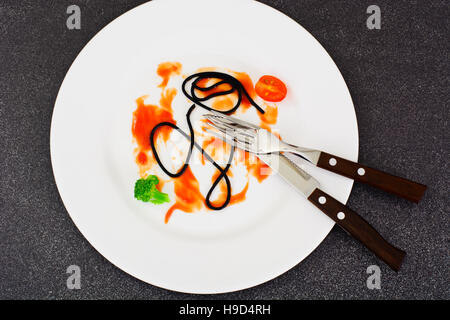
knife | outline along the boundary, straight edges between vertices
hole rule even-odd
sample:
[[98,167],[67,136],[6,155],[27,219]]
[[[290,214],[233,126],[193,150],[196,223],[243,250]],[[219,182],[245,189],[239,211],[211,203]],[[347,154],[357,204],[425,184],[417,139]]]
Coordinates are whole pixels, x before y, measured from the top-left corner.
[[301,194],[307,198],[310,202],[324,213],[348,233],[358,240],[395,271],[399,270],[406,253],[402,250],[395,247],[388,242],[365,220],[352,210],[328,194],[321,190],[319,182],[282,154],[261,154],[255,155],[269,166],[283,178]]

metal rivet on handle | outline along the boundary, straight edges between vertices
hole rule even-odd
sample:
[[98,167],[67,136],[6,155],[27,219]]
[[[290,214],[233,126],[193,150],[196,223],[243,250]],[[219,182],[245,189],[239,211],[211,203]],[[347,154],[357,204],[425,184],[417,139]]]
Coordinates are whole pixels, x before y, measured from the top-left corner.
[[365,173],[365,169],[363,168],[359,168],[357,171],[358,175],[363,176]]
[[343,220],[345,218],[345,214],[343,212],[339,212],[337,215],[337,217],[339,220]]
[[326,202],[326,198],[324,196],[320,196],[318,200],[320,204],[325,204]]
[[337,164],[337,160],[335,158],[331,158],[329,159],[329,163],[331,166],[335,166]]

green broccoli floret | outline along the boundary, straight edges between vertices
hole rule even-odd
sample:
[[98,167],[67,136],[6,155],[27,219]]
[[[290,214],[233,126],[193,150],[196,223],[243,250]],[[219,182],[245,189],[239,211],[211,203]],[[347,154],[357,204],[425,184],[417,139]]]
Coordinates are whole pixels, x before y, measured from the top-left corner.
[[150,202],[156,204],[161,204],[166,202],[170,202],[168,194],[160,192],[156,187],[159,182],[158,176],[151,175],[146,178],[137,180],[135,184],[134,193],[135,198],[144,202]]

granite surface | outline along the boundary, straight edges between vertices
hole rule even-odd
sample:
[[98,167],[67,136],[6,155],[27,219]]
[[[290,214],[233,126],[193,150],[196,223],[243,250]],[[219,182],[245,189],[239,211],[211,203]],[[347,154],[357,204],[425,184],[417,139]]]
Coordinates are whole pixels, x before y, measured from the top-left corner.
[[[253,288],[228,294],[198,296],[172,292],[143,283],[115,267],[90,246],[71,221],[61,201],[53,178],[49,150],[49,131],[54,103],[60,85],[70,65],[82,48],[99,30],[118,16],[145,1],[131,0],[57,0],[1,0],[0,8],[0,298],[25,299],[211,299],[449,299],[449,211],[449,139],[449,64],[450,6],[447,0],[420,1],[354,0],[267,0],[263,2],[283,12],[297,21],[313,34],[331,55],[345,78],[354,101],[360,132],[360,162],[397,174],[412,178],[429,186],[422,203],[416,205],[360,184],[355,185],[348,204],[360,213],[391,241],[409,253],[400,273],[392,272],[336,226],[322,244],[304,261],[278,278]],[[68,30],[66,26],[66,8],[72,4],[80,5],[82,12],[82,30]],[[66,286],[66,268],[73,264],[80,265],[82,274],[82,290],[68,290]],[[366,27],[367,7],[376,3],[382,10],[382,30],[370,30]],[[374,263],[381,266],[381,290],[368,290],[366,268]]]

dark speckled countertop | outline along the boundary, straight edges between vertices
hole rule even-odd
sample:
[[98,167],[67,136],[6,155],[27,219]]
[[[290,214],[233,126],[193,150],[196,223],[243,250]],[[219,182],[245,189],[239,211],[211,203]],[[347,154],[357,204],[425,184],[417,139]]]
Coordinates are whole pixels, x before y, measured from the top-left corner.
[[[135,299],[206,299],[449,299],[449,211],[449,149],[449,98],[450,6],[447,0],[418,1],[356,0],[263,0],[269,5],[283,12],[297,21],[316,37],[333,58],[345,78],[354,101],[360,132],[360,162],[400,175],[413,178],[429,186],[422,203],[416,205],[362,185],[354,185],[348,204],[359,212],[394,243],[409,253],[399,274],[390,270],[340,229],[335,227],[323,243],[303,262],[281,276],[257,287],[237,292],[212,296],[196,296],[172,292],[146,284],[119,270],[93,249],[76,228],[65,210],[54,182],[49,151],[49,131],[54,103],[60,85],[70,65],[85,44],[103,27],[119,15],[146,1],[132,0],[76,0],[72,1],[2,0],[0,4],[0,289],[0,298],[27,299]],[[80,5],[82,12],[82,29],[69,31],[66,27],[66,8],[72,4]],[[80,265],[82,274],[82,289],[69,291],[66,286],[66,268],[73,264]],[[373,4],[379,5],[382,12],[382,30],[368,30],[366,26],[366,8]],[[377,264],[381,266],[381,290],[369,290],[366,285],[368,265]]]

